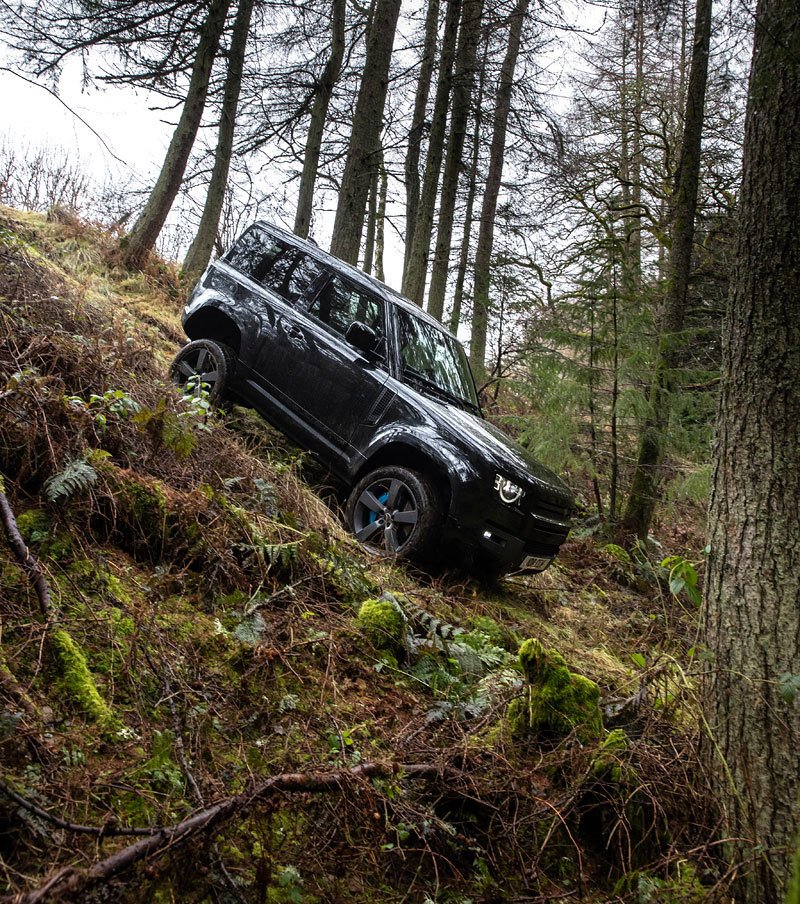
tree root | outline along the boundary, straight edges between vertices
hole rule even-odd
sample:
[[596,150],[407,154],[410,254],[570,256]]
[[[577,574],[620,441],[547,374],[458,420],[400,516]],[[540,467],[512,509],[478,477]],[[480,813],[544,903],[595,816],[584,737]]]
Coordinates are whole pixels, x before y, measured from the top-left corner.
[[46,902],[80,900],[87,889],[118,876],[145,859],[159,857],[200,835],[211,837],[233,817],[243,818],[258,805],[277,794],[294,793],[332,793],[344,790],[345,786],[357,780],[394,776],[436,781],[463,778],[462,773],[455,770],[426,764],[367,763],[329,773],[288,773],[268,778],[254,785],[251,789],[204,808],[177,824],[166,827],[123,848],[85,870],[69,867],[59,871],[34,890],[14,897],[0,899],[0,904],[39,904]]

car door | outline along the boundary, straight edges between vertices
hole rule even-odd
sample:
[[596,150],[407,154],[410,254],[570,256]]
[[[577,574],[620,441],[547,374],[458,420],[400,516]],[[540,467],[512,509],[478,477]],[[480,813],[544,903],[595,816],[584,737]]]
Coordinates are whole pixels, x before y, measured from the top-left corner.
[[[292,402],[326,442],[347,455],[354,432],[366,419],[388,378],[385,335],[386,313],[384,300],[337,273],[330,272],[317,289],[304,314],[298,311],[294,319],[285,324],[286,382],[291,385]],[[356,319],[374,329],[379,340],[374,354],[364,354],[345,339],[347,329]]]

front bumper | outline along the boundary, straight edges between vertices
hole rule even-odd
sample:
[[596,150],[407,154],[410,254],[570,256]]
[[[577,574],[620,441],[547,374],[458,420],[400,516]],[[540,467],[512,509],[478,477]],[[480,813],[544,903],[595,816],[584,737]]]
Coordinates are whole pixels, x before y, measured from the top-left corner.
[[[470,550],[475,563],[496,571],[512,571],[520,569],[528,556],[538,560],[524,570],[543,571],[558,553],[569,532],[570,522],[568,518],[535,511],[525,511],[515,506],[506,505],[494,496],[483,492],[459,500],[460,505],[452,510],[448,526],[448,534],[451,541],[463,550],[465,546]],[[536,507],[536,500],[528,500],[528,507]]]

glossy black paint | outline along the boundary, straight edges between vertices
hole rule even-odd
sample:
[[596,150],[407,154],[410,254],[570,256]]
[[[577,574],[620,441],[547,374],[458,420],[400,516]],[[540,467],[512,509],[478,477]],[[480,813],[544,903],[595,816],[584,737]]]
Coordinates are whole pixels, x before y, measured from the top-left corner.
[[[189,339],[210,338],[232,347],[238,359],[233,391],[300,444],[312,451],[349,486],[376,467],[393,463],[424,472],[435,486],[447,518],[441,540],[441,553],[456,552],[460,563],[500,571],[517,569],[525,556],[554,557],[569,532],[572,494],[560,479],[485,419],[477,406],[453,401],[402,375],[399,311],[406,310],[441,332],[440,324],[385,285],[280,228],[259,222],[244,234],[224,257],[211,264],[191,295],[182,319]],[[499,473],[525,490],[519,503],[503,503],[493,485]],[[372,320],[350,343],[345,336],[351,319]],[[370,330],[379,338],[375,349],[368,349]],[[264,286],[258,274],[270,270]]]

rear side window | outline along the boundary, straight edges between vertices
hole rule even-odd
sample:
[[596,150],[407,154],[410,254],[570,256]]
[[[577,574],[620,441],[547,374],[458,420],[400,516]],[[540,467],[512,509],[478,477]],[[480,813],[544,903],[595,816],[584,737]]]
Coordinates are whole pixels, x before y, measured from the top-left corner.
[[258,282],[262,282],[263,278],[269,271],[282,249],[278,242],[259,227],[253,227],[240,238],[228,254],[226,258],[227,262],[241,272]]
[[309,308],[309,313],[337,333],[344,335],[351,324],[356,320],[368,325],[374,330],[380,342],[377,351],[385,357],[385,315],[384,302],[379,298],[357,288],[338,276],[333,276],[319,293]]
[[229,253],[227,259],[228,263],[266,288],[270,289],[292,304],[302,299],[321,272],[321,265],[307,254],[271,236],[259,227],[254,227],[244,234]]

